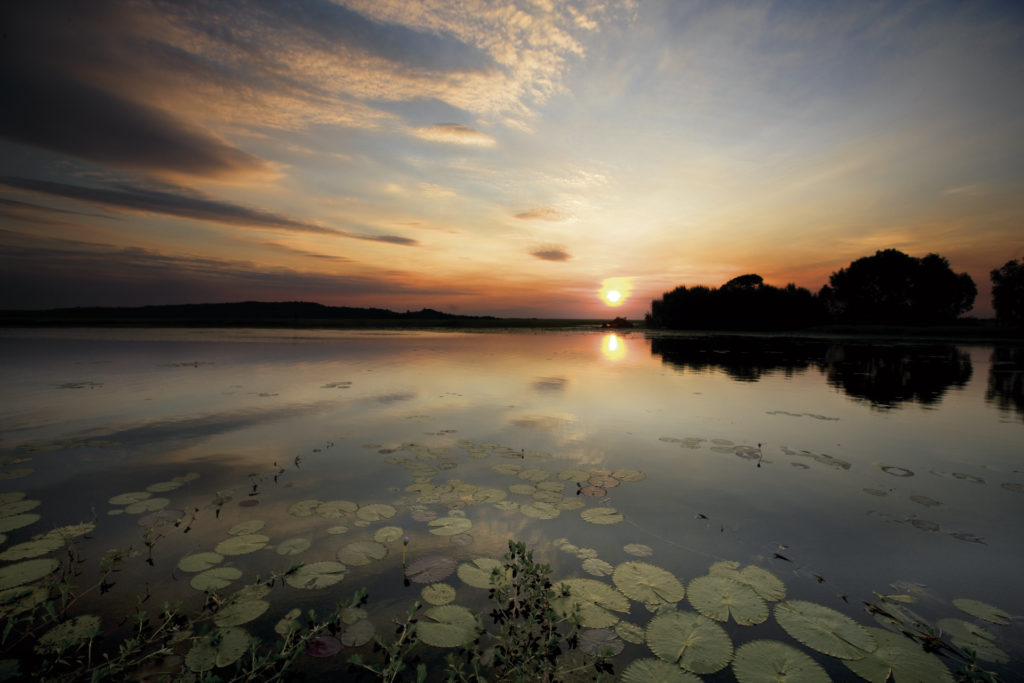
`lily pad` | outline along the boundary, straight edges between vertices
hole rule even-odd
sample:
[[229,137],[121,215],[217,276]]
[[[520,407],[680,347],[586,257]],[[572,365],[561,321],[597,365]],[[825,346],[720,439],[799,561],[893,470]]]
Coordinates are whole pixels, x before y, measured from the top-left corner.
[[674,664],[658,659],[650,658],[636,659],[623,671],[621,678],[622,683],[650,683],[656,681],[660,683],[698,683],[702,680],[695,675],[681,669]]
[[952,618],[939,619],[936,625],[945,633],[949,635],[954,645],[962,649],[969,649],[974,651],[979,659],[999,663],[1009,663],[1009,655],[994,644],[996,636],[985,629],[964,620]]
[[552,519],[560,515],[561,510],[549,502],[535,501],[534,502],[521,505],[520,512],[526,516],[537,519]]
[[467,532],[472,526],[472,521],[464,517],[449,516],[436,519],[429,522],[430,529],[429,530],[431,534],[443,536],[450,536],[461,533]]
[[551,474],[549,471],[537,468],[523,469],[517,473],[517,476],[522,479],[536,483],[544,481],[550,478]]
[[610,507],[598,507],[594,508],[589,508],[581,512],[581,517],[588,522],[601,525],[608,525],[618,523],[624,520],[624,516],[614,508]]
[[297,511],[303,513],[307,509],[311,510],[309,514],[298,514],[292,511],[293,506],[288,511],[295,516],[309,516],[314,512],[319,516],[323,518],[332,519],[344,517],[355,513],[358,509],[358,505],[354,502],[346,500],[338,500],[323,502],[311,500],[307,501],[302,501],[306,504]]
[[320,561],[305,565],[286,575],[285,580],[292,587],[302,589],[320,589],[336,584],[343,579],[347,571],[345,565],[332,561]]
[[137,492],[130,492],[114,496],[108,499],[108,503],[112,505],[121,506],[133,504],[152,497],[152,493],[147,491],[139,491]]
[[190,582],[190,586],[195,589],[200,591],[209,592],[219,590],[227,586],[233,581],[238,579],[242,576],[242,572],[238,569],[233,567],[216,567],[201,572],[195,575]]
[[95,615],[81,615],[59,624],[39,637],[36,648],[37,652],[60,652],[69,646],[84,640],[88,640],[100,634],[101,618]]
[[437,647],[451,648],[466,644],[476,637],[478,628],[478,621],[475,615],[467,608],[456,605],[442,605],[433,607],[424,612],[422,618],[417,624],[416,635],[424,643]]
[[299,619],[302,613],[299,608],[293,608],[280,619],[274,627],[274,631],[280,635],[284,636],[292,632],[298,631],[303,626]]
[[213,550],[221,555],[230,556],[239,555],[251,553],[261,549],[267,545],[269,541],[269,537],[262,534],[245,534],[234,536],[217,544]]
[[455,571],[457,564],[456,560],[445,556],[427,556],[411,562],[405,569],[405,575],[411,581],[417,583],[433,583],[445,579]]
[[618,487],[621,482],[616,478],[609,476],[595,476],[597,475],[589,477],[588,482],[590,485],[600,487],[606,489]]
[[336,556],[338,561],[350,566],[361,566],[369,564],[373,561],[382,559],[387,555],[388,551],[387,547],[382,544],[372,541],[356,541],[343,547],[338,551]]
[[737,569],[738,563],[717,563],[708,570],[711,575],[721,575],[750,587],[762,598],[767,601],[777,601],[783,599],[787,593],[784,583],[770,571],[754,565],[749,565],[741,569]]
[[0,560],[7,562],[38,557],[64,547],[65,543],[63,539],[52,537],[43,537],[36,540],[29,541],[12,546],[0,554]]
[[588,558],[583,561],[581,568],[589,574],[596,576],[606,576],[611,575],[614,571],[614,567],[608,562],[595,558]]
[[[572,613],[575,605],[579,604],[581,625],[590,628],[601,628],[612,627],[619,621],[619,617],[612,612],[629,612],[629,600],[609,585],[593,579],[575,578],[562,581],[555,587],[556,597],[550,602],[557,613],[567,616]],[[561,586],[569,587],[569,596],[561,596]]]
[[289,556],[298,554],[308,549],[311,545],[311,541],[306,538],[297,537],[284,540],[275,547],[276,554]]
[[395,515],[397,511],[393,506],[386,504],[382,504],[376,503],[363,506],[358,509],[356,513],[357,517],[363,521],[372,522],[384,519],[389,519]]
[[508,490],[512,493],[522,495],[531,495],[537,491],[536,485],[528,484],[513,484],[508,487]]
[[288,509],[289,514],[296,517],[307,517],[312,516],[323,502],[317,499],[306,499],[292,504]]
[[249,520],[234,525],[228,530],[228,534],[233,536],[253,534],[259,531],[265,526],[266,522],[263,520]]
[[623,547],[624,552],[637,557],[647,557],[653,555],[653,549],[649,546],[642,544],[637,544],[628,544]]
[[184,482],[180,481],[165,481],[153,484],[146,487],[146,491],[154,493],[167,492],[174,490],[182,486]]
[[1007,491],[1019,493],[1024,493],[1024,483],[1012,482],[1005,482],[1000,484],[1000,487]]
[[57,537],[65,540],[89,534],[95,529],[95,523],[91,522],[85,522],[76,524],[63,526],[52,529],[45,534],[45,537],[50,538]]
[[732,658],[733,650],[732,642],[723,628],[706,617],[696,613],[677,611],[670,611],[658,615],[651,619],[646,630],[646,641],[651,651],[661,659],[697,674],[712,674],[726,667]]
[[630,561],[619,564],[614,570],[613,581],[618,589],[629,598],[641,602],[650,602],[661,601],[672,603],[682,600],[686,592],[685,587],[671,572],[651,564],[637,561]]
[[31,609],[45,601],[49,596],[49,590],[45,587],[37,585],[33,586],[19,586],[0,591],[0,619],[16,615]]
[[442,605],[451,603],[454,599],[456,595],[455,589],[448,584],[442,583],[433,583],[422,588],[421,595],[425,602],[434,605]]
[[775,617],[780,626],[791,636],[803,644],[817,651],[842,659],[860,659],[875,649],[876,645],[870,633],[849,617],[833,609],[811,602],[796,600],[789,600],[775,605]]
[[580,482],[587,481],[591,475],[587,471],[575,469],[560,471],[557,476],[559,480],[568,481],[575,481]]
[[401,539],[404,535],[402,528],[397,526],[386,526],[377,530],[374,535],[374,540],[380,543],[390,543]]
[[0,518],[0,533],[19,529],[34,523],[41,518],[39,514],[33,513],[21,514]]
[[201,552],[185,556],[180,559],[177,566],[181,570],[187,572],[200,572],[211,568],[223,561],[224,557],[218,553],[212,552]]
[[337,655],[342,649],[343,645],[340,639],[334,636],[328,635],[314,637],[308,641],[306,649],[306,654],[315,658],[327,658]]
[[52,558],[37,558],[0,568],[0,590],[6,589],[32,582],[46,576],[56,570],[59,565],[59,560]]
[[214,623],[218,626],[223,627],[238,626],[254,620],[261,616],[270,606],[269,602],[257,599],[238,602],[227,606],[218,611],[214,618]]
[[769,611],[766,603],[751,587],[733,580],[723,575],[709,575],[696,578],[690,582],[688,589],[688,601],[703,615],[714,620],[725,622],[731,617],[738,625],[752,625],[764,622],[768,617]]
[[955,606],[965,612],[983,620],[1000,625],[1009,625],[1011,622],[1011,617],[1006,611],[986,603],[971,599],[959,598],[952,601]]
[[881,629],[868,627],[866,631],[873,639],[877,645],[875,650],[861,659],[843,661],[848,668],[863,679],[875,683],[884,683],[891,680],[897,683],[953,683],[954,678],[944,663],[935,655],[924,651],[918,643],[904,636]]
[[134,503],[125,507],[125,512],[129,514],[141,514],[149,512],[154,512],[162,509],[166,507],[171,503],[170,499],[161,497],[154,497]]
[[[507,499],[507,493],[504,489],[492,488],[482,488],[474,492],[473,495],[474,500],[481,502],[498,502]],[[422,520],[426,522],[430,520]]]
[[624,621],[620,621],[615,625],[614,629],[616,633],[623,641],[635,644],[643,644],[645,640],[645,632],[643,628],[633,623]]
[[464,563],[458,566],[457,574],[462,581],[468,585],[479,588],[487,589],[491,587],[491,578],[493,570],[502,568],[504,566],[502,561],[491,558],[476,558],[470,563]]
[[17,501],[0,504],[0,518],[4,517],[8,517],[27,512],[37,507],[41,504],[39,500],[23,499]]
[[579,635],[579,647],[582,652],[596,656],[614,656],[620,654],[624,648],[624,643],[613,630],[605,628],[599,629],[583,629]]
[[737,649],[732,665],[733,671],[739,683],[829,683],[831,679],[823,668],[812,658],[805,653],[787,644],[778,641],[758,640],[744,644]]
[[250,648],[250,638],[248,633],[243,629],[235,627],[226,627],[214,631],[202,637],[186,655],[185,660],[186,666],[192,671],[198,673],[211,670],[216,667],[228,666],[238,660]]
[[943,505],[942,502],[927,496],[921,495],[911,495],[910,500],[923,506],[930,507],[937,507]]
[[376,630],[372,622],[364,618],[353,623],[346,628],[342,634],[341,639],[343,645],[350,647],[359,647],[367,643],[373,638]]

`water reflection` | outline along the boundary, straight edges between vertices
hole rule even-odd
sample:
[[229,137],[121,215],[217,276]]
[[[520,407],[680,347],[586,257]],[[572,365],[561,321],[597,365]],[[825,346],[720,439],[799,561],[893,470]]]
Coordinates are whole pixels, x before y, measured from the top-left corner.
[[1014,411],[1024,420],[1024,349],[1016,348],[998,347],[992,350],[986,395],[986,401],[994,404],[1004,411]]
[[757,382],[764,376],[777,371],[788,377],[814,366],[819,367],[829,346],[827,342],[787,340],[775,340],[751,337],[710,337],[688,338],[656,337],[651,339],[652,355],[660,356],[663,362],[684,371],[705,372],[719,369],[736,381]]
[[615,333],[608,333],[602,337],[601,344],[601,350],[604,357],[609,360],[614,361],[620,361],[625,357],[627,349],[624,340]]

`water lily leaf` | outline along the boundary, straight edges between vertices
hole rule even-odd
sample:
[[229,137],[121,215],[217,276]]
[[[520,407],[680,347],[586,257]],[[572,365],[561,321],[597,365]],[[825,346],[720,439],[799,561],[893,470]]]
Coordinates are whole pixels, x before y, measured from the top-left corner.
[[382,559],[387,555],[388,551],[387,547],[380,543],[372,541],[356,541],[343,547],[338,551],[336,556],[339,561],[349,566],[361,566],[369,564],[373,561]]
[[633,623],[624,621],[620,621],[615,625],[614,630],[623,641],[635,644],[643,644],[645,640],[645,632],[643,628]]
[[274,631],[280,635],[284,636],[290,633],[297,631],[302,628],[302,623],[298,620],[302,613],[299,608],[293,608],[280,619],[274,627]]
[[247,600],[228,605],[217,612],[214,618],[214,623],[221,627],[238,626],[254,620],[262,615],[270,606],[269,602],[261,600]]
[[40,519],[40,515],[35,513],[27,513],[0,518],[0,533],[10,531],[24,527],[34,523]]
[[771,572],[762,568],[752,565],[739,569],[739,563],[731,562],[718,562],[711,566],[709,574],[719,576],[723,576],[750,587],[763,599],[769,601],[777,601],[783,599],[787,593],[784,583]]
[[481,488],[474,492],[473,496],[474,500],[481,502],[498,502],[507,499],[507,493],[504,489],[492,488]]
[[443,605],[432,607],[425,611],[422,618],[417,624],[416,636],[424,643],[437,647],[457,647],[471,641],[476,637],[478,626],[478,621],[475,615],[467,608],[456,605]]
[[0,618],[13,616],[29,610],[45,601],[49,596],[49,591],[46,587],[35,585],[37,586],[19,586],[0,591]]
[[63,539],[55,537],[44,537],[39,539],[18,544],[11,547],[0,553],[0,559],[6,562],[37,557],[64,547],[65,543]]
[[978,658],[987,661],[999,663],[1009,663],[1009,655],[993,644],[997,636],[981,627],[961,619],[949,618],[939,619],[936,624],[944,633],[949,635],[954,645],[962,649],[966,648],[975,651]]
[[976,617],[992,623],[1003,625],[1009,625],[1011,622],[1011,616],[1005,611],[987,603],[971,599],[959,598],[952,601],[955,606],[963,611]]
[[375,633],[375,627],[372,622],[365,618],[355,622],[347,627],[342,634],[341,639],[342,643],[346,646],[353,647],[358,647],[364,645],[372,639]]
[[642,544],[628,544],[623,547],[624,552],[637,557],[647,557],[653,555],[653,549],[649,546]]
[[202,637],[186,655],[185,660],[186,666],[192,671],[198,673],[211,670],[216,667],[228,666],[238,660],[250,648],[250,641],[249,634],[243,629],[235,627],[226,627],[214,631]]
[[281,542],[275,549],[277,554],[289,556],[298,554],[308,549],[311,545],[311,541],[308,538],[294,537]]
[[431,534],[443,536],[450,536],[461,533],[467,532],[472,526],[472,521],[464,517],[450,516],[436,519],[429,522],[430,529],[429,530]]
[[684,586],[671,572],[651,564],[637,561],[630,561],[619,564],[614,570],[613,581],[617,588],[625,595],[631,599],[641,602],[650,602],[661,601],[672,603],[682,600],[686,592]]
[[648,658],[634,660],[622,673],[621,679],[622,683],[650,683],[654,681],[661,683],[698,683],[702,680],[695,675],[681,669],[674,664],[658,659]]
[[21,500],[0,504],[0,518],[4,517],[8,517],[23,513],[33,509],[40,505],[40,501],[28,499]]
[[396,509],[389,504],[370,504],[360,507],[356,513],[358,518],[364,521],[371,522],[378,521],[382,519],[388,519],[392,517],[397,513]]
[[589,485],[578,488],[578,494],[587,497],[603,497],[607,494],[607,490],[598,486]]
[[347,573],[347,568],[342,563],[331,561],[320,561],[305,565],[286,575],[285,580],[291,587],[303,589],[319,589],[333,585],[341,581]]
[[108,499],[108,503],[112,505],[121,506],[133,504],[152,497],[152,493],[145,491],[140,491],[138,492],[130,492],[114,496]]
[[508,487],[508,490],[512,493],[522,495],[531,495],[536,492],[537,488],[533,485],[529,484],[513,484]]
[[405,569],[405,575],[411,581],[417,583],[433,583],[444,579],[451,575],[456,568],[457,562],[453,558],[442,556],[427,556],[411,562]]
[[[629,612],[629,600],[609,585],[593,579],[573,578],[559,583],[555,588],[556,596],[551,602],[553,609],[565,617],[572,613],[574,605],[579,604],[581,625],[591,628],[601,628],[612,627],[619,621],[619,617],[611,612]],[[569,596],[561,596],[562,585],[569,588]]]
[[491,577],[494,569],[500,569],[504,566],[502,561],[491,558],[476,558],[470,563],[464,563],[458,566],[457,574],[462,581],[468,585],[479,588],[487,589],[491,587]]
[[341,640],[335,636],[327,635],[313,637],[307,644],[306,650],[306,654],[315,658],[326,658],[331,657],[339,653],[342,649],[343,645]]
[[401,527],[395,526],[386,526],[377,530],[374,535],[374,540],[381,543],[388,543],[396,541],[403,537],[404,533]]
[[180,481],[166,481],[153,484],[146,487],[146,491],[154,493],[167,492],[181,487],[184,482]]
[[238,590],[230,597],[229,602],[233,604],[243,602],[254,600],[259,600],[267,596],[272,590],[272,588],[263,583],[253,583],[245,586]]
[[575,481],[580,482],[587,481],[591,475],[587,471],[575,469],[560,471],[557,476],[559,480],[568,481]]
[[551,474],[549,471],[537,468],[531,468],[522,470],[517,473],[517,476],[522,479],[536,483],[544,481],[550,478]]
[[492,466],[492,470],[500,474],[514,475],[525,468],[522,465],[514,463],[499,463]]
[[37,558],[0,568],[0,590],[11,588],[35,581],[53,572],[59,565],[58,560],[53,558]]
[[[358,510],[358,506],[355,502],[347,500],[335,500],[326,502],[314,501],[305,501],[308,506],[312,507],[312,511],[322,518],[333,519],[345,517],[352,515]],[[300,511],[304,512],[306,508],[302,508]],[[308,515],[296,515],[299,516],[310,516]]]
[[612,574],[615,568],[608,562],[595,558],[588,558],[583,561],[582,566],[583,570],[592,575],[597,576],[607,576]]
[[624,650],[624,643],[613,630],[605,628],[599,629],[583,629],[579,635],[579,647],[581,651],[594,656],[616,656]]
[[688,601],[704,616],[722,622],[728,621],[730,617],[741,625],[752,625],[761,623],[768,618],[769,611],[766,603],[751,587],[733,580],[723,575],[709,575],[696,578],[690,582],[688,589]]
[[262,534],[242,534],[244,535],[234,536],[217,544],[214,549],[217,553],[227,556],[239,555],[251,553],[261,549],[267,545],[269,541],[269,537]]
[[531,503],[520,505],[520,512],[529,517],[537,519],[552,519],[560,515],[561,510],[548,502],[540,501],[536,501]]
[[335,535],[347,533],[349,529],[347,526],[341,525],[337,525],[335,526],[329,527],[326,531],[328,534]]
[[624,516],[618,512],[615,508],[609,507],[598,507],[596,508],[589,508],[581,512],[581,516],[585,521],[596,524],[607,525],[618,523],[624,520]]
[[18,491],[14,491],[10,492],[0,492],[0,505],[5,505],[9,503],[16,502],[24,499],[28,496],[26,492]]
[[443,583],[433,583],[424,587],[420,594],[425,601],[433,605],[442,605],[450,603],[454,600],[456,593],[455,589],[450,585]]
[[640,481],[646,479],[646,474],[640,471],[634,470],[623,469],[612,472],[610,476],[622,482],[631,482]]
[[733,671],[739,683],[829,683],[831,679],[823,668],[813,659],[805,653],[780,641],[758,640],[744,644],[737,649],[732,665]]
[[228,530],[228,534],[234,536],[252,534],[258,532],[265,526],[266,522],[262,520],[248,520],[234,525]]
[[95,615],[81,615],[59,624],[39,637],[36,652],[59,652],[69,646],[81,641],[87,640],[99,635],[101,619]]
[[618,487],[621,482],[616,478],[609,476],[600,476],[596,475],[591,477],[587,480],[590,485],[600,487],[606,489]]
[[554,480],[546,480],[536,484],[536,488],[539,490],[551,492],[563,492],[566,487],[566,483]]
[[891,680],[897,683],[953,683],[954,678],[944,663],[935,655],[927,652],[916,642],[904,636],[881,629],[870,627],[865,629],[878,645],[873,652],[860,659],[843,661],[846,667],[865,680],[875,683],[884,683]]
[[211,592],[222,589],[227,586],[233,581],[238,579],[242,576],[242,572],[238,569],[233,567],[215,567],[201,572],[195,575],[190,582],[190,586],[198,591]]
[[921,505],[928,507],[935,507],[943,505],[942,502],[924,495],[911,495],[910,500]]
[[318,511],[319,506],[324,502],[317,499],[306,499],[292,504],[288,509],[289,514],[296,517],[307,517],[311,516]]
[[493,504],[494,508],[504,511],[515,511],[519,509],[519,504],[516,502],[508,500],[503,500]]
[[724,668],[732,658],[733,648],[730,638],[722,627],[700,614],[678,611],[670,611],[655,616],[648,624],[646,631],[646,641],[651,651],[661,659],[697,674],[708,674],[717,672]]
[[1008,491],[1019,493],[1024,493],[1024,484],[1016,482],[1005,482],[1000,484],[1000,487]]
[[340,616],[342,623],[349,625],[353,624],[357,621],[368,618],[368,613],[365,609],[354,607],[346,607],[341,609]]
[[811,602],[796,600],[783,601],[775,605],[775,617],[780,626],[791,636],[806,646],[823,653],[843,659],[860,659],[875,649],[876,645],[870,633],[849,617],[833,609]]
[[44,535],[48,538],[57,537],[65,540],[85,535],[91,533],[95,528],[95,523],[89,522],[63,526],[52,529]]
[[212,552],[201,552],[185,556],[180,559],[177,566],[181,570],[187,572],[197,572],[204,571],[213,567],[223,561],[224,557],[218,553]]
[[29,468],[14,468],[16,469],[4,470],[0,470],[0,480],[11,480],[25,477],[33,473],[35,469]]
[[169,498],[155,497],[134,503],[125,507],[124,511],[129,514],[140,514],[160,510],[168,506],[171,502]]

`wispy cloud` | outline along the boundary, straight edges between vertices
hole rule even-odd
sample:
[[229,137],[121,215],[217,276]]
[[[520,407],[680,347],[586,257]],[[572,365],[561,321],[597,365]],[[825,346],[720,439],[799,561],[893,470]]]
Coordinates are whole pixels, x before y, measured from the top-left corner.
[[543,247],[530,252],[531,255],[541,260],[554,261],[566,261],[572,258],[571,254],[563,248],[551,247]]
[[496,145],[496,141],[489,136],[469,126],[455,123],[441,123],[432,125],[415,128],[411,131],[417,137],[431,141],[483,147],[492,147]]
[[524,220],[535,220],[558,221],[563,220],[564,216],[560,212],[553,208],[549,207],[539,207],[515,214],[516,218]]

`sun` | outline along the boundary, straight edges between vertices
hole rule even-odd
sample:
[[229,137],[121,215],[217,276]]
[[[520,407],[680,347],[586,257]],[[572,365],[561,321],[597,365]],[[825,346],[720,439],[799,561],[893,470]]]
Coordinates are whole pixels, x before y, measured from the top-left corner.
[[622,293],[617,290],[609,290],[604,293],[604,298],[606,302],[610,305],[614,305],[620,303],[622,297]]
[[597,293],[598,297],[609,307],[617,307],[623,304],[629,296],[631,288],[631,282],[629,278],[615,277],[603,280],[600,288]]

